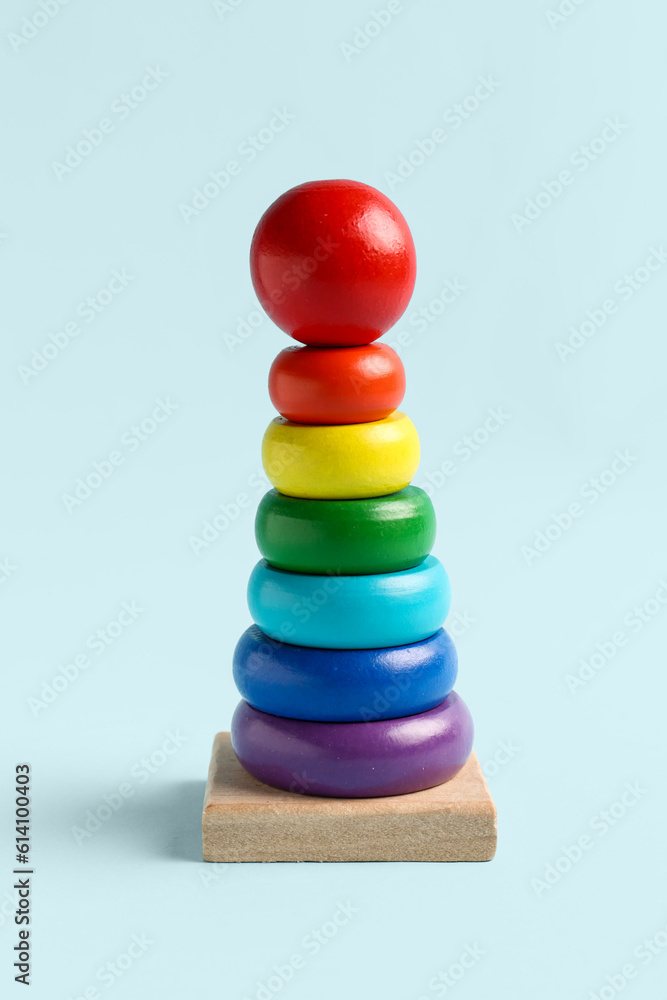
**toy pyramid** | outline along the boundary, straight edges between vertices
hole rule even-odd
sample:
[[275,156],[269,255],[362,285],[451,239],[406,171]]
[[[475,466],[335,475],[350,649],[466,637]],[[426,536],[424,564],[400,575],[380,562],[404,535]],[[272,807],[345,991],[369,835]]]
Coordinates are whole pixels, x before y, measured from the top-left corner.
[[443,624],[450,608],[450,583],[441,562],[430,553],[435,539],[435,513],[427,493],[409,484],[419,464],[419,438],[410,418],[398,410],[406,387],[401,358],[388,346],[374,342],[401,317],[412,295],[416,272],[415,249],[407,224],[394,204],[374,188],[351,181],[324,181],[302,184],[281,196],[260,219],[251,244],[251,274],[259,301],[275,323],[303,345],[283,349],[270,368],[269,393],[279,415],[265,432],[261,459],[273,489],[263,497],[256,515],[256,541],[263,557],[249,579],[248,604],[255,624],[242,635],[234,654],[234,679],[243,698],[233,717],[231,733],[216,737],[204,810],[204,858],[225,861],[306,860],[487,860],[495,854],[495,809],[472,749],[473,725],[468,708],[456,693],[457,653]]

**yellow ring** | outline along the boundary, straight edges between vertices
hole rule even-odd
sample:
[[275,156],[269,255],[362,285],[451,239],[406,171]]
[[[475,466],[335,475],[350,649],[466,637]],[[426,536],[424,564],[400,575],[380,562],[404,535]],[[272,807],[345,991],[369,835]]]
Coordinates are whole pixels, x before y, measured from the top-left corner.
[[278,491],[289,496],[310,499],[355,499],[386,495],[402,489],[409,484],[419,465],[420,449],[418,434],[411,420],[402,412],[396,411],[388,417],[379,421],[342,425],[309,425],[293,423],[281,417],[274,419],[265,433],[262,445],[262,462],[268,478]]

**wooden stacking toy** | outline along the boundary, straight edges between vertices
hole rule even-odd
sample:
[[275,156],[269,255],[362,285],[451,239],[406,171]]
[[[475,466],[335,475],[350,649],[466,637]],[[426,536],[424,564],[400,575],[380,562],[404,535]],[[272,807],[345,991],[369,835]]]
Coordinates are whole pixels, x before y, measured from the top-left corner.
[[262,462],[273,489],[263,497],[256,515],[256,541],[262,557],[248,581],[248,605],[255,624],[240,637],[234,656],[234,679],[243,698],[233,717],[231,733],[216,737],[204,809],[204,855],[206,860],[487,860],[495,851],[495,809],[472,749],[473,725],[467,706],[453,689],[458,669],[456,649],[443,626],[451,601],[448,574],[431,550],[435,537],[435,512],[426,492],[410,484],[419,463],[420,439],[410,418],[398,410],[405,391],[405,372],[399,356],[388,346],[374,342],[399,319],[411,298],[416,276],[415,248],[405,219],[391,201],[370,186],[350,181],[319,181],[292,188],[271,205],[257,225],[250,252],[252,280],[260,302],[275,324],[303,345],[282,349],[269,371],[269,395],[279,414],[263,436]]

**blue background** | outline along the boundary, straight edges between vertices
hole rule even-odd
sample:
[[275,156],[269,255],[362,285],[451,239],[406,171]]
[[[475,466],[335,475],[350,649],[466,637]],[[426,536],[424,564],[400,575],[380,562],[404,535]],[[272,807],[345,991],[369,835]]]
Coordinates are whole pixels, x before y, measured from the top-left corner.
[[[4,672],[1,974],[11,996],[24,994],[12,981],[12,795],[14,762],[29,760],[33,767],[34,997],[67,1000],[96,985],[101,997],[249,997],[297,952],[306,962],[280,991],[292,1000],[354,996],[417,1000],[421,997],[565,998],[615,995],[654,1000],[667,972],[665,950],[648,960],[634,949],[665,930],[664,668],[665,600],[665,296],[667,265],[627,281],[667,236],[664,172],[664,8],[656,2],[585,2],[555,20],[556,2],[404,2],[370,39],[355,33],[371,20],[371,2],[289,3],[69,3],[35,31],[22,22],[41,8],[27,0],[3,8],[4,174],[0,246],[5,320],[0,395],[4,411],[1,557]],[[451,576],[462,694],[476,721],[476,749],[499,810],[499,849],[491,864],[204,866],[200,861],[200,809],[212,738],[228,725],[237,699],[231,676],[231,650],[248,621],[244,587],[255,560],[253,513],[264,487],[258,477],[260,437],[273,414],[266,388],[267,368],[287,339],[257,309],[246,260],[253,227],[273,198],[300,181],[343,176],[374,184],[395,200],[412,228],[420,266],[413,302],[387,341],[402,347],[409,387],[403,407],[422,435],[422,463],[415,483],[430,484],[439,519],[436,553]],[[89,497],[68,511],[62,498],[115,450],[123,460]],[[77,843],[75,829],[123,784],[132,793],[93,835]],[[241,168],[196,216],[180,208],[232,159]],[[302,939],[334,917],[340,900],[358,911],[316,955]],[[114,128],[66,174],[53,166],[105,117]],[[135,934],[153,942],[111,986],[96,971],[125,951]],[[132,600],[143,609],[101,653],[86,644]],[[617,309],[564,359],[556,349],[610,298]],[[114,269],[132,276],[91,323],[76,309],[108,286]],[[626,641],[580,687],[566,681],[621,629]],[[62,668],[86,652],[91,663],[48,704],[34,706]],[[81,331],[38,372],[22,371],[72,321]],[[585,834],[593,845],[547,889],[544,874]],[[149,67],[163,77],[128,114],[118,109]],[[197,554],[192,541],[226,505],[230,525]],[[490,408],[507,415],[468,458],[464,438],[483,426]],[[287,120],[252,160],[243,142],[269,127],[277,108]],[[485,952],[452,988],[443,979],[467,946]],[[565,531],[551,528],[538,556],[525,551],[574,502],[582,512]],[[171,414],[141,441],[131,429],[150,417],[158,399],[171,403]],[[514,220],[566,169],[573,179],[555,196],[541,195],[529,224]],[[605,475],[605,493],[587,483],[610,467],[617,449],[630,455],[623,473]],[[613,827],[598,817],[622,797],[626,783],[639,783],[632,804],[617,808]],[[494,81],[490,95],[457,111],[482,78]],[[419,147],[439,127],[447,137],[420,163]],[[460,292],[445,308],[438,297],[447,280]],[[170,756],[160,750],[170,731],[181,744]],[[625,985],[615,976],[629,962],[637,972]]]

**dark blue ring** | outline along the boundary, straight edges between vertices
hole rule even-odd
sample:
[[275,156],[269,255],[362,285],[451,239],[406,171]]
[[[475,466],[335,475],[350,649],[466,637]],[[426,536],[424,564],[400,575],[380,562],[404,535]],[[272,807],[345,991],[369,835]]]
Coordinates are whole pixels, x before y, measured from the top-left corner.
[[458,662],[454,642],[443,628],[428,638],[410,645],[364,649],[329,649],[281,643],[270,638],[256,626],[251,626],[240,638],[233,657],[234,680],[241,695],[252,707],[269,714],[294,719],[329,722],[363,722],[399,718],[428,711],[443,702],[452,690],[457,676]]

